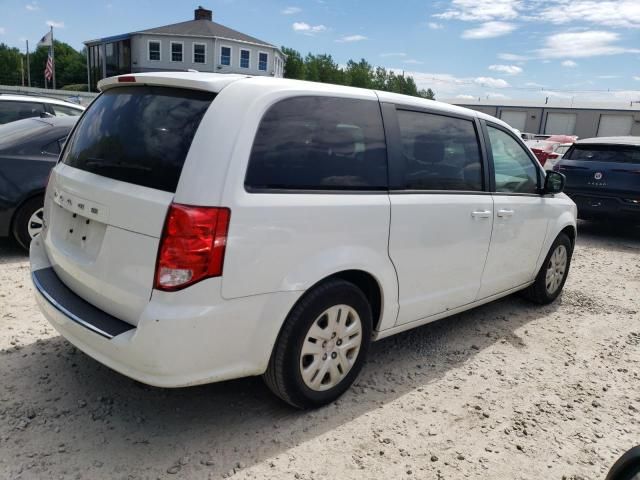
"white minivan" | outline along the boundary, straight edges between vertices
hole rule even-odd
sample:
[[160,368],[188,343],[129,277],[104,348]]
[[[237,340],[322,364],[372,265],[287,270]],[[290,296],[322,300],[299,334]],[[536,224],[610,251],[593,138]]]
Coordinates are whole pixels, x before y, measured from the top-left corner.
[[521,290],[538,303],[549,303],[559,295],[566,280],[576,236],[576,206],[563,192],[564,176],[544,170],[513,130],[506,123],[481,113],[433,101],[384,92],[274,78],[180,72],[125,75],[100,81],[101,95],[88,107],[71,134],[47,185],[43,232],[31,243],[31,266],[37,301],[46,318],[68,340],[96,360],[140,382],[163,387],[179,387],[261,374],[272,391],[294,407],[315,407],[334,400],[351,385],[365,362],[370,342],[451,315]]

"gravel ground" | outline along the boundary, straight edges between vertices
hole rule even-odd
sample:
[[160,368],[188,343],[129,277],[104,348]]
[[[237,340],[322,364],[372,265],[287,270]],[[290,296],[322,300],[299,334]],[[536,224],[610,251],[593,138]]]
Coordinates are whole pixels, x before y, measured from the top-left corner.
[[355,386],[338,402],[314,412],[294,411],[275,399],[258,378],[167,391],[141,385],[107,369],[71,346],[43,320],[32,297],[26,256],[6,240],[0,243],[0,479],[141,479],[172,478],[343,479],[381,478],[458,479],[601,479],[617,457],[640,440],[640,230],[620,230],[582,223],[571,272],[562,297],[553,305],[537,308],[514,296],[374,344],[367,364]]

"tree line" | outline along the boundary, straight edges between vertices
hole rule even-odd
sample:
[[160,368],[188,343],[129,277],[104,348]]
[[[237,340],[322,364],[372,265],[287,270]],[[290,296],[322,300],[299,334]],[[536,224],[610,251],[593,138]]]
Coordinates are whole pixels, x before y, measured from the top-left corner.
[[431,99],[435,99],[435,93],[430,89],[418,89],[414,78],[403,73],[399,74],[381,67],[374,67],[363,58],[359,61],[349,60],[344,68],[340,67],[329,54],[308,54],[303,58],[299,51],[282,46],[282,51],[286,56],[284,76],[288,78],[374,89]]
[[[282,51],[287,56],[284,76],[288,78],[374,89],[433,99],[436,97],[431,89],[418,89],[414,79],[410,76],[380,67],[374,67],[363,58],[359,61],[349,60],[345,67],[340,67],[330,54],[308,54],[303,58],[300,52],[283,46]],[[54,41],[57,88],[87,91],[86,48],[79,52],[65,42]],[[0,43],[0,84],[9,85],[22,85],[24,74],[24,84],[27,85],[27,73],[26,56],[17,48]],[[32,87],[45,87],[44,71],[49,48],[43,45],[31,52],[29,60]]]
[[[75,89],[87,90],[86,51],[80,52],[65,42],[54,41],[54,52],[56,68],[56,88]],[[21,85],[24,74],[24,84],[27,85],[27,57],[17,48],[0,43],[0,84],[9,85]],[[42,46],[29,53],[29,64],[31,76],[31,86],[45,88],[44,73],[49,47]]]

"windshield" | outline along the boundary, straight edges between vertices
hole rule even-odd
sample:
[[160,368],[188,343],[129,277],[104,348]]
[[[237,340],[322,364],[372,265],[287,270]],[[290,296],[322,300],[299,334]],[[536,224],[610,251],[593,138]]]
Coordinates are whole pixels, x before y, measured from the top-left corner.
[[71,137],[63,158],[65,164],[106,177],[164,191],[175,192],[183,165],[193,138],[203,116],[214,98],[215,93],[163,87],[133,86],[114,88],[105,92],[91,104]]

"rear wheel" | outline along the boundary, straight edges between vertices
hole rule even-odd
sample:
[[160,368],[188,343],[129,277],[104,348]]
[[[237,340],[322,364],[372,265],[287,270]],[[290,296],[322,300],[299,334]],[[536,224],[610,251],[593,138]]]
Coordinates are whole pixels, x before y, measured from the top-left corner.
[[371,308],[363,292],[352,283],[337,279],[320,285],[305,295],[293,309],[286,320],[276,344],[264,380],[271,390],[286,402],[298,408],[317,407],[331,402],[344,393],[354,381],[364,364],[370,343],[372,319]]
[[539,272],[534,283],[524,291],[525,297],[539,304],[547,304],[552,302],[560,295],[569,272],[572,252],[572,244],[567,234],[561,233],[556,239],[551,247]]
[[43,220],[43,206],[44,200],[42,196],[38,196],[28,200],[19,208],[14,217],[13,224],[13,234],[18,243],[24,248],[28,250],[31,240],[36,236],[41,233],[44,225]]

